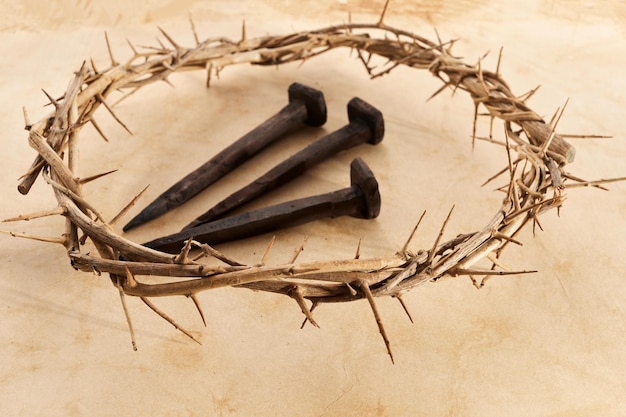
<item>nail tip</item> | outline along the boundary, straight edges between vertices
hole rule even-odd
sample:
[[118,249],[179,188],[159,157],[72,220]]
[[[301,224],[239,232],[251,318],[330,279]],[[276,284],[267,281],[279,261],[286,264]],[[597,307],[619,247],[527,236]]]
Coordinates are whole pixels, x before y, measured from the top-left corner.
[[138,216],[129,221],[126,225],[125,224],[122,229],[125,233],[126,232],[144,223],[146,223]]

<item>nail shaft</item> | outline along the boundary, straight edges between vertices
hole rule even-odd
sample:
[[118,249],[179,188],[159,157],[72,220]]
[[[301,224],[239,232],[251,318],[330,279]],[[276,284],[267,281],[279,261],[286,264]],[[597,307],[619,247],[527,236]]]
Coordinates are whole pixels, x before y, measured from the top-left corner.
[[359,98],[353,98],[348,105],[350,123],[313,143],[277,165],[260,177],[223,200],[182,229],[186,230],[223,217],[242,205],[294,179],[310,168],[342,151],[364,143],[377,144],[382,140],[384,133],[384,123],[381,112]]
[[316,196],[299,199],[224,218],[192,228],[145,243],[144,245],[151,248],[172,253],[178,253],[184,245],[185,241],[191,238],[202,243],[206,243],[211,245],[240,239],[310,222],[322,218],[349,216],[368,219],[377,217],[380,211],[380,196],[378,190],[378,184],[372,172],[361,159],[357,157],[351,165],[351,187]]
[[190,173],[167,190],[123,227],[125,232],[148,221],[158,217],[181,205],[224,176],[262,150],[287,134],[305,124],[318,126],[326,122],[326,110],[323,95],[320,91],[295,83],[290,86],[289,92],[290,102],[283,109],[213,157],[197,169]]

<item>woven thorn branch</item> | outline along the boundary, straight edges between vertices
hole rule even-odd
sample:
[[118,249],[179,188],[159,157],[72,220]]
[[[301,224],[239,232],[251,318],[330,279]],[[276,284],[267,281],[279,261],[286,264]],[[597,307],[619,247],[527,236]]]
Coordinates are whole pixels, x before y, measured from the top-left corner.
[[[375,297],[392,296],[399,300],[408,313],[401,296],[416,286],[448,276],[469,276],[479,289],[490,276],[535,272],[509,270],[499,259],[502,250],[511,243],[521,245],[516,236],[527,224],[539,225],[540,214],[563,205],[566,179],[576,181],[572,185],[601,187],[600,182],[582,181],[565,171],[566,163],[574,161],[574,148],[555,131],[563,110],[547,123],[525,103],[536,90],[519,97],[513,94],[497,69],[492,72],[481,68],[481,62],[470,66],[451,54],[452,42],[433,42],[416,34],[383,24],[384,13],[376,24],[350,23],[280,36],[266,36],[248,39],[243,35],[240,41],[217,38],[200,41],[192,24],[195,46],[183,47],[164,31],[159,29],[171,46],[137,47],[131,44],[132,56],[123,64],[116,60],[106,38],[111,64],[106,70],[84,63],[71,80],[64,94],[58,99],[48,96],[55,109],[50,115],[32,125],[24,111],[29,143],[39,154],[17,187],[25,195],[41,172],[59,203],[54,209],[7,220],[27,220],[44,216],[59,215],[65,217],[65,231],[60,238],[10,234],[65,245],[72,267],[90,273],[107,273],[120,294],[135,350],[135,339],[124,296],[135,296],[186,335],[197,341],[191,334],[149,301],[153,297],[183,295],[191,298],[204,319],[196,294],[202,291],[229,286],[288,295],[295,300],[308,321],[317,326],[312,313],[318,304],[365,299],[369,302],[389,355],[393,361],[390,343],[375,301]],[[358,58],[373,79],[402,66],[428,71],[444,83],[432,96],[448,89],[468,92],[475,105],[473,139],[476,139],[476,122],[479,108],[485,108],[492,124],[499,119],[504,127],[504,142],[493,139],[491,134],[485,139],[506,148],[507,164],[498,175],[505,175],[504,199],[484,228],[443,242],[444,231],[453,210],[448,215],[432,247],[414,252],[408,248],[417,226],[404,246],[394,254],[382,258],[341,260],[298,263],[297,256],[285,264],[266,266],[267,253],[258,265],[243,265],[209,246],[189,240],[182,252],[175,256],[144,247],[121,236],[115,231],[115,224],[137,200],[138,196],[110,221],[83,195],[83,185],[101,176],[81,179],[76,169],[81,128],[90,123],[106,139],[93,114],[103,107],[128,131],[107,100],[113,93],[122,92],[121,100],[151,84],[167,80],[172,73],[190,70],[207,71],[207,85],[223,68],[237,64],[276,65],[306,61],[336,48],[347,48],[357,53]],[[165,282],[142,283],[141,276],[161,276]],[[87,240],[92,243],[99,255],[94,257],[85,247]],[[491,266],[482,268],[475,265],[483,259]],[[210,258],[221,260],[218,266],[206,262]]]

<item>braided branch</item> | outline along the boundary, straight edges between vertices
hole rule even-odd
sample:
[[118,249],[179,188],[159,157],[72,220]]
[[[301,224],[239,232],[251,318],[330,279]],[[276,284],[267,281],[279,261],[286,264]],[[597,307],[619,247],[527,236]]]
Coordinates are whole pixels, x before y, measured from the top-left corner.
[[[172,47],[142,48],[140,53],[131,45],[134,54],[125,64],[118,64],[109,49],[112,65],[103,71],[83,65],[70,82],[64,95],[58,101],[51,98],[56,110],[45,118],[29,126],[29,143],[39,154],[18,187],[25,194],[43,169],[60,206],[53,214],[61,214],[67,218],[67,230],[62,239],[74,268],[87,272],[108,273],[122,294],[141,297],[181,295],[193,296],[200,291],[226,286],[233,286],[283,294],[294,298],[312,323],[312,315],[304,308],[303,299],[311,300],[315,306],[323,302],[341,302],[367,298],[379,320],[373,297],[392,296],[400,298],[403,293],[427,281],[433,281],[447,275],[483,275],[504,274],[497,259],[508,243],[519,243],[514,239],[523,227],[547,210],[561,206],[564,196],[562,191],[564,166],[573,160],[574,148],[555,132],[555,125],[547,123],[512,92],[497,70],[493,72],[483,70],[480,65],[468,65],[451,54],[452,43],[433,42],[418,35],[382,24],[382,20],[377,24],[347,24],[281,36],[268,36],[234,42],[223,38],[205,40],[190,48],[182,47],[162,30]],[[339,47],[357,51],[361,62],[372,78],[384,75],[400,65],[429,71],[444,83],[435,95],[447,88],[466,91],[476,105],[475,118],[481,105],[492,118],[504,121],[508,165],[509,183],[504,201],[483,229],[440,243],[447,221],[433,247],[414,254],[405,249],[385,258],[325,261],[279,265],[243,265],[233,262],[213,249],[191,242],[181,255],[174,256],[144,247],[119,236],[82,194],[75,161],[80,129],[89,122],[100,131],[92,115],[102,106],[115,115],[105,101],[114,90],[126,93],[122,99],[155,82],[164,81],[174,72],[193,70],[207,70],[207,82],[224,67],[240,64],[277,65],[308,60]],[[199,246],[205,255],[225,260],[227,266],[211,267],[202,263],[202,258],[189,259],[191,247]],[[79,232],[92,241],[99,252],[99,258],[80,251],[84,238],[79,238]],[[153,275],[167,277],[169,282],[152,284],[138,282],[138,276]],[[482,258],[493,262],[490,270],[471,269]],[[387,60],[379,69],[371,65],[376,56]],[[391,354],[384,329],[378,324]],[[67,148],[67,157],[61,156]]]

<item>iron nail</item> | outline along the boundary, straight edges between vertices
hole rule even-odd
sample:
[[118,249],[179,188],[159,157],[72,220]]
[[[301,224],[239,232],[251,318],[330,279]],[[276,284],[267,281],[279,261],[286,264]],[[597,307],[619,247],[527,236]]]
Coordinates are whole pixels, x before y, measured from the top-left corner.
[[380,212],[381,199],[377,180],[367,164],[360,158],[356,158],[351,162],[350,170],[351,186],[337,191],[287,202],[224,218],[173,234],[159,238],[143,244],[144,246],[171,253],[178,253],[183,247],[186,240],[193,239],[201,243],[216,244],[248,237],[274,231],[281,228],[295,226],[323,218],[346,216],[369,219],[377,217]]
[[381,112],[373,106],[359,98],[355,97],[347,105],[349,124],[312,143],[300,151],[283,161],[260,177],[223,200],[183,228],[185,230],[217,219],[222,217],[236,208],[294,179],[311,167],[336,154],[341,151],[366,143],[375,145],[382,141],[384,134],[384,120]]
[[163,193],[123,227],[124,232],[156,218],[181,205],[265,148],[282,137],[305,124],[312,126],[321,126],[326,122],[327,116],[325,100],[322,92],[299,83],[292,83],[288,89],[289,103],[281,110],[216,155],[197,169],[190,173]]

